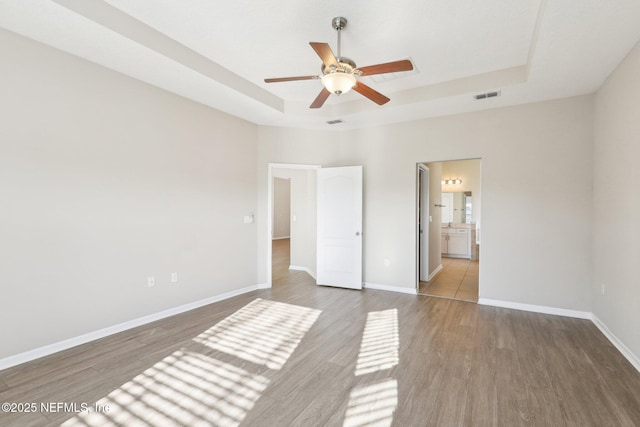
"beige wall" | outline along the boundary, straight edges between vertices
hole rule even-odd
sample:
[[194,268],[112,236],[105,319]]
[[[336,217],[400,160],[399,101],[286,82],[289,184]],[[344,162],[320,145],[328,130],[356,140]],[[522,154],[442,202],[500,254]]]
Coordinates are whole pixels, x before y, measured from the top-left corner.
[[[1,358],[208,297],[256,284],[256,224],[243,224],[243,216],[256,211],[256,126],[0,29],[0,79],[2,83],[0,141],[0,269],[1,273],[0,322],[2,329]],[[179,284],[169,284],[171,272],[178,272]],[[156,287],[147,288],[147,276],[156,277]]]
[[[259,205],[264,206],[268,162],[312,163],[335,166],[362,164],[364,168],[364,282],[413,289],[415,285],[416,163],[434,160],[482,158],[482,185],[483,259],[480,274],[480,297],[584,311],[590,310],[590,268],[592,97],[585,96],[534,104],[340,133],[268,128],[260,128],[259,161]],[[265,262],[265,242],[261,241],[258,252],[261,275]],[[391,260],[387,268],[384,259]],[[267,234],[259,231],[259,237]]]
[[274,177],[273,182],[273,199],[272,234],[274,239],[285,238],[289,238],[291,231],[291,180],[288,178],[284,178]]
[[[618,68],[614,71],[597,94],[595,100],[594,181],[593,211],[594,215],[593,242],[593,312],[636,356],[640,358],[640,334],[637,329],[640,324],[640,288],[637,267],[640,254],[640,169],[638,162],[640,155],[640,49],[640,44],[635,46]],[[601,290],[604,283],[605,295]]]

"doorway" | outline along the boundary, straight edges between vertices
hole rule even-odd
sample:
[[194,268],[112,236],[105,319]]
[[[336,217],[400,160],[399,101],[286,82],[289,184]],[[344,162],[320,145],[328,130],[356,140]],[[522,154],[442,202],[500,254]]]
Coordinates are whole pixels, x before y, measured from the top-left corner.
[[316,260],[316,171],[321,167],[316,165],[276,164],[269,164],[268,175],[268,195],[267,222],[268,226],[267,263],[267,280],[270,288],[277,279],[282,279],[294,272],[296,276],[306,273],[315,280]]
[[450,161],[424,162],[417,164],[417,190],[416,194],[417,208],[416,233],[417,257],[416,290],[418,294],[475,302],[478,301],[480,285],[479,280],[481,211],[480,158]]
[[275,194],[276,178],[285,178],[290,180],[290,214],[289,265],[286,271],[299,270],[305,272],[315,280],[316,284],[354,289],[362,289],[362,192],[363,166],[348,166],[324,168],[314,165],[268,164],[267,219],[268,240],[267,249],[267,287],[273,287],[275,262],[281,263],[286,257],[286,252],[275,261],[274,256],[274,248],[278,250],[278,255],[282,254],[281,247],[275,248],[274,243]]
[[284,173],[280,170],[275,170],[273,180],[273,199],[272,232],[272,279],[274,283],[281,283],[287,279],[289,275],[290,258],[291,232],[291,179],[288,173]]

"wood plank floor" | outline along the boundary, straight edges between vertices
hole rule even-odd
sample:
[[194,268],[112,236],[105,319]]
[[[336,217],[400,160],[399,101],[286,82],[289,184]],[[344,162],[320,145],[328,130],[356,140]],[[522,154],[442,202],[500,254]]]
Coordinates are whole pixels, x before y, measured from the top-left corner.
[[34,413],[0,413],[0,426],[81,425],[85,426],[126,425],[362,426],[640,426],[640,375],[589,321],[484,306],[452,300],[372,290],[355,291],[316,286],[307,273],[286,271],[286,254],[274,263],[274,288],[246,294],[112,336],[0,372],[0,402],[53,402],[109,405],[109,411],[86,413],[38,411]]

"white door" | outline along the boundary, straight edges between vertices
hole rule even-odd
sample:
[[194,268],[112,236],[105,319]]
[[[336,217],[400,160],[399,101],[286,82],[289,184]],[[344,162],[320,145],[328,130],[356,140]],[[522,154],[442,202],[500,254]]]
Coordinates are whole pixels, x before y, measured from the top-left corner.
[[362,166],[350,166],[352,167],[323,168],[317,169],[317,284],[356,289],[362,289]]

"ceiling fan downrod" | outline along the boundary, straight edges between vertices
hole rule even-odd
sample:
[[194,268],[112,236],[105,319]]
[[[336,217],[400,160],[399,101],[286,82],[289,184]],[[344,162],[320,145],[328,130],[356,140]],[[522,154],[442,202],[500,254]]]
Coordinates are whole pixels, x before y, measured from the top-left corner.
[[346,18],[342,17],[335,17],[332,21],[332,26],[337,32],[337,59],[339,63],[341,59],[341,30],[345,28],[347,24]]

